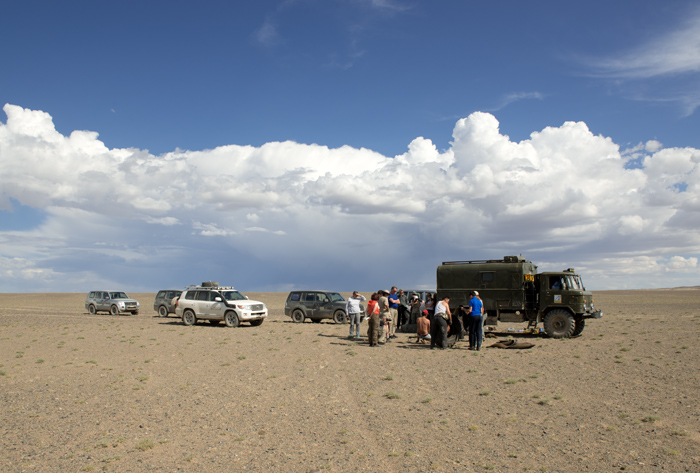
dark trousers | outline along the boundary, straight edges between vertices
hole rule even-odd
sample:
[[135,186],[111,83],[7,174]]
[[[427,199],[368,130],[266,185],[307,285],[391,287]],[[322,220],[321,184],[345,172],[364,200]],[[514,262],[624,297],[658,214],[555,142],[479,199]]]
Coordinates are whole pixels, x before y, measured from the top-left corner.
[[409,308],[405,306],[399,305],[398,310],[398,320],[396,323],[398,328],[407,323],[408,319]]
[[437,344],[441,348],[447,348],[447,328],[448,330],[447,321],[440,315],[434,315],[431,324],[431,349]]
[[369,316],[368,327],[368,331],[367,333],[370,345],[378,345],[378,335],[380,326],[379,325],[379,314],[373,314]]
[[475,316],[471,315],[468,317],[469,321],[469,347],[480,348],[483,340],[483,326],[482,321],[483,315],[479,315]]

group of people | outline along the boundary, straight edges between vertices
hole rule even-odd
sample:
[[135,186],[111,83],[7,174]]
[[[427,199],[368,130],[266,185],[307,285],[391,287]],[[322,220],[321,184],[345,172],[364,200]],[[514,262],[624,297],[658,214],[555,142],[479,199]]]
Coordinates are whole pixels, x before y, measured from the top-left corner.
[[[396,337],[395,332],[405,324],[416,324],[417,342],[430,341],[431,348],[447,348],[448,337],[453,335],[460,341],[463,337],[463,328],[469,331],[469,349],[480,350],[483,338],[483,303],[477,291],[470,293],[469,307],[461,306],[452,314],[449,305],[449,296],[437,301],[433,295],[427,293],[425,302],[415,293],[409,297],[404,291],[393,286],[390,291],[380,290],[372,294],[367,306],[368,329],[367,333],[370,347],[378,347],[380,341],[387,343]],[[362,320],[362,308],[361,303],[367,300],[365,296],[355,290],[345,306],[350,324],[349,338],[360,338],[360,327]]]

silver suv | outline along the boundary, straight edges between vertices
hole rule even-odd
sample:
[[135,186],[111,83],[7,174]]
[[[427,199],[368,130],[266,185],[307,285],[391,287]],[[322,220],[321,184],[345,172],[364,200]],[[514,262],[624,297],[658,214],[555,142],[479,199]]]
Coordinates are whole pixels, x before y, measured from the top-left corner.
[[182,318],[183,323],[188,326],[194,325],[199,320],[207,320],[214,325],[222,321],[229,327],[237,327],[242,322],[248,322],[253,326],[260,326],[268,314],[268,310],[264,303],[250,300],[244,295],[232,287],[219,287],[217,283],[204,283],[200,286],[190,286],[182,293],[176,305],[175,313]]
[[139,302],[128,297],[126,293],[119,291],[92,291],[88,293],[85,302],[85,307],[90,314],[95,314],[100,311],[108,312],[113,315],[117,315],[123,313],[130,313],[136,316],[139,312],[140,308]]

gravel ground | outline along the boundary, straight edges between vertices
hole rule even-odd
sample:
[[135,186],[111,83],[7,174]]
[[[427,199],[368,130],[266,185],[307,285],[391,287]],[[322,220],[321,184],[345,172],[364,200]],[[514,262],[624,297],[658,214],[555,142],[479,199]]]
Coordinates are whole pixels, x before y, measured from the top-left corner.
[[143,304],[140,316],[89,315],[82,305],[86,294],[0,294],[0,472],[103,471],[136,472],[146,471],[423,472],[505,471],[590,472],[700,471],[700,417],[699,386],[700,289],[637,291],[605,291],[596,293],[596,306],[605,311],[603,319],[590,321],[579,339],[555,340],[516,332],[524,326],[505,323],[485,345],[510,336],[536,344],[531,350],[487,349],[472,353],[463,344],[443,352],[410,342],[407,333],[383,347],[369,348],[365,333],[360,341],[347,339],[348,327],[327,322],[295,324],[283,314],[284,293],[248,293],[269,305],[270,317],[259,327],[244,326],[234,329],[206,324],[186,328],[176,317],[158,318],[152,308],[154,294],[131,294]]

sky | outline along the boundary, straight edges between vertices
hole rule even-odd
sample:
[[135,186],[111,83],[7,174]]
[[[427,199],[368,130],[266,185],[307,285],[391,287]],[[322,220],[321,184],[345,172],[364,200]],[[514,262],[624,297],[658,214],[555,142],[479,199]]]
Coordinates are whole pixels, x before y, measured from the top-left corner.
[[546,270],[577,269],[589,290],[700,286],[700,6],[694,1],[631,0],[574,2],[371,0],[146,1],[6,1],[0,21],[0,268],[0,292],[83,292],[100,289],[150,292],[213,280],[246,291],[282,291],[307,288],[365,291],[391,287],[434,289],[436,268],[442,261],[495,259],[519,254]]

